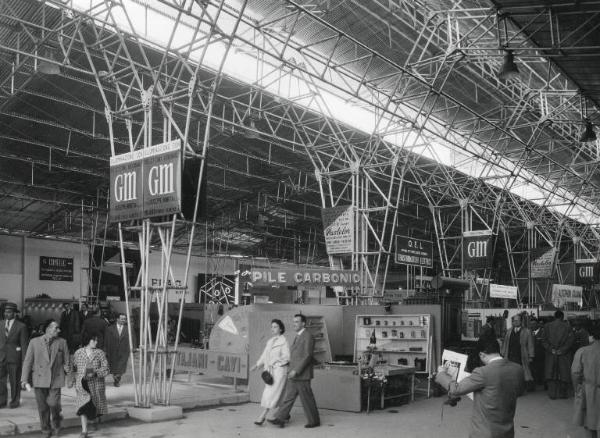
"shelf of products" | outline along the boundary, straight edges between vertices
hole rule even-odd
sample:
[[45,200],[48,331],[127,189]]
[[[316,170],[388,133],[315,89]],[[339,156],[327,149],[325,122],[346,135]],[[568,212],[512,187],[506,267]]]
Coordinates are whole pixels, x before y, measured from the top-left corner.
[[314,352],[313,356],[315,360],[321,363],[332,361],[331,349],[326,326],[322,316],[306,316],[307,321],[305,327],[313,336],[315,343]]
[[357,315],[355,325],[355,343],[354,360],[369,366],[385,364],[394,365],[401,365],[414,367],[417,373],[429,373],[430,369],[431,341],[431,314],[419,314],[417,315]]

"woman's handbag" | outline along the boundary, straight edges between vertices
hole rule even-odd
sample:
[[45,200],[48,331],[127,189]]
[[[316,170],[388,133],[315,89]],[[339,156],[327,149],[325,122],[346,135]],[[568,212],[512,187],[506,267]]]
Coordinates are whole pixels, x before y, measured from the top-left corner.
[[273,377],[269,371],[266,370],[261,373],[261,377],[266,384],[268,385],[272,385],[274,381]]

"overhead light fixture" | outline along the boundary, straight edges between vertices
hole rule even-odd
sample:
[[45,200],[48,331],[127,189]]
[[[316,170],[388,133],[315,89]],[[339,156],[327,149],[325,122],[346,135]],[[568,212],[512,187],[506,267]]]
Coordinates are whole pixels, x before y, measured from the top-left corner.
[[596,141],[597,137],[593,127],[593,125],[590,120],[586,118],[585,121],[585,127],[579,140],[581,142],[591,142]]
[[[41,74],[52,75],[57,75],[61,74],[61,70],[59,65],[56,60],[54,49],[48,46],[43,46],[41,50],[41,54],[45,59],[40,59],[38,62],[38,70]],[[57,62],[51,62],[47,60],[55,61]]]
[[504,57],[503,64],[498,74],[498,78],[503,81],[509,80],[510,79],[514,79],[519,77],[520,73],[518,68],[514,61],[514,53],[510,50],[504,50]]
[[254,119],[250,118],[249,126],[244,130],[244,136],[247,138],[254,139],[259,138],[259,134],[256,129],[256,125]]

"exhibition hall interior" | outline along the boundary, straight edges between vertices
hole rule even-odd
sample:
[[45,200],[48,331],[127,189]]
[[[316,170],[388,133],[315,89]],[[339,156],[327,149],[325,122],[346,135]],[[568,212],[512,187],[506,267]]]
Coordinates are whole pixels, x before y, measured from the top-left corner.
[[600,79],[600,1],[591,0],[0,0],[0,436],[138,437],[155,435],[232,437],[386,435],[413,437],[597,437],[600,429]]

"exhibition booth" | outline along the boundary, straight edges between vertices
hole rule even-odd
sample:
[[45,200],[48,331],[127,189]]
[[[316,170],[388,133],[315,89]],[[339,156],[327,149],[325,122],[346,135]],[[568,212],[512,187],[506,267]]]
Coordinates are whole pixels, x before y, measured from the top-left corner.
[[[318,406],[322,408],[357,412],[409,401],[413,398],[415,386],[427,388],[430,377],[441,357],[441,334],[440,325],[441,309],[439,305],[393,305],[387,309],[383,306],[338,306],[275,304],[256,304],[232,309],[215,324],[210,337],[210,350],[215,351],[248,355],[248,370],[256,363],[271,335],[270,328],[271,320],[275,318],[282,320],[286,328],[285,336],[290,346],[294,340],[293,321],[294,314],[301,313],[307,317],[307,328],[315,337],[315,368],[312,386]],[[251,402],[260,402],[264,384],[258,372],[248,372],[248,384]]]

